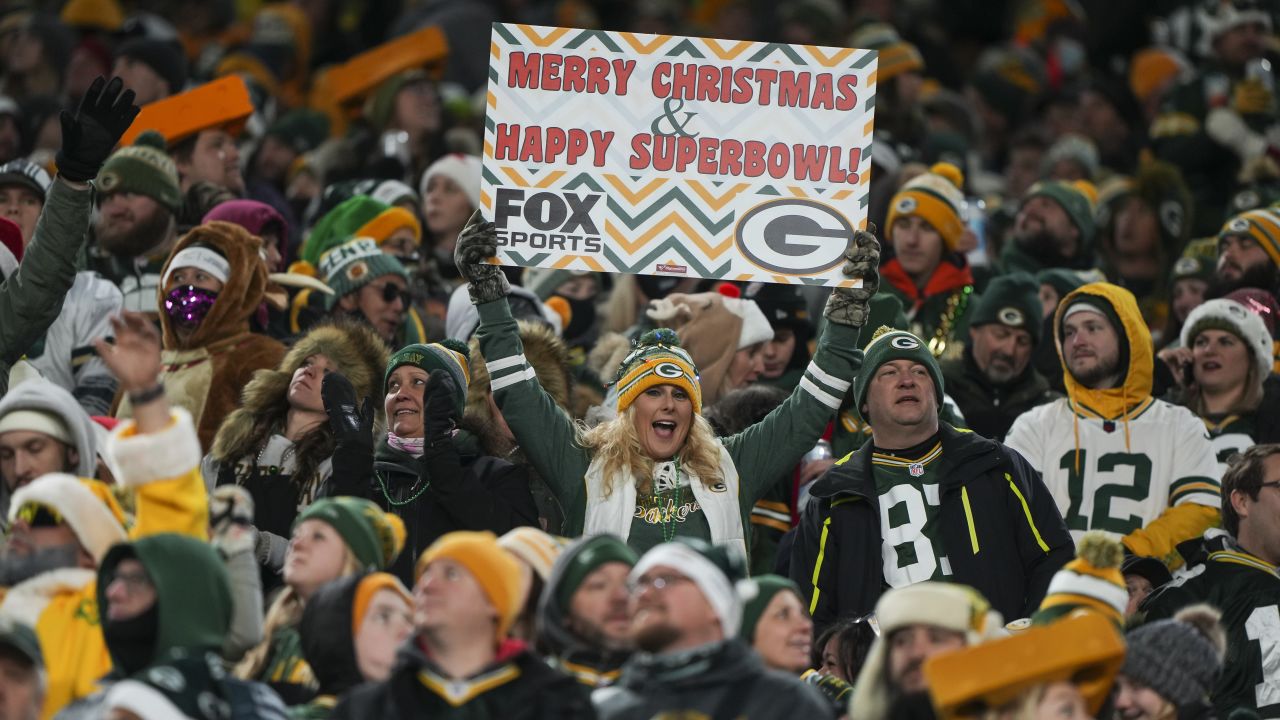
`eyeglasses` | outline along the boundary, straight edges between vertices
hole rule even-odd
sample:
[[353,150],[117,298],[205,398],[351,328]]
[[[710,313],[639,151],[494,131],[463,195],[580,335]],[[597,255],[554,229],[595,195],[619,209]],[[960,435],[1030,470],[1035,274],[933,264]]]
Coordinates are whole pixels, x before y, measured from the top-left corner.
[[394,302],[398,297],[406,310],[411,306],[411,296],[407,289],[399,287],[393,283],[386,283],[380,287],[381,297],[385,303],[390,304]]
[[116,582],[120,582],[129,593],[151,590],[154,586],[148,575],[144,572],[124,572],[116,571],[111,577],[107,584],[108,586]]
[[43,527],[58,527],[65,523],[64,517],[55,509],[43,504],[31,502],[23,505],[16,513],[15,518],[23,521],[31,528]]
[[1272,481],[1260,483],[1260,488],[1274,487],[1280,490],[1280,481]]
[[643,577],[633,581],[628,581],[627,586],[629,593],[633,595],[637,595],[643,591],[650,588],[656,591],[660,591],[672,585],[682,582],[692,582],[689,578],[681,575],[671,574],[666,575],[659,575],[652,577]]

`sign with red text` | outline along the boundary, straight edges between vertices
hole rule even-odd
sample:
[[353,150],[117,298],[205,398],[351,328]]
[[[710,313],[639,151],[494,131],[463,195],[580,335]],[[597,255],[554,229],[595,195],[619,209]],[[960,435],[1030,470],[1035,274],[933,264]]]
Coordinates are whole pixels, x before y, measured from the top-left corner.
[[491,43],[481,200],[485,216],[497,225],[499,262],[523,266],[820,285],[854,285],[839,273],[856,228],[865,228],[868,207],[877,52],[864,50],[596,31],[495,23]]

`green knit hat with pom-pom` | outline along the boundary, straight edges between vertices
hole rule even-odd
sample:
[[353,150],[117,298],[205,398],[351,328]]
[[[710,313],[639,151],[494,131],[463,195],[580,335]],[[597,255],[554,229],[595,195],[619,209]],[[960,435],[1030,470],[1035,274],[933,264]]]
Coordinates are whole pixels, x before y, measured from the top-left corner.
[[682,347],[677,332],[668,328],[659,328],[645,333],[635,341],[633,348],[621,363],[616,380],[618,392],[617,409],[622,414],[646,388],[661,385],[674,385],[683,389],[688,395],[693,405],[693,411],[700,414],[702,403],[701,389],[697,369],[689,353]]
[[1091,531],[1084,534],[1077,546],[1077,556],[1054,575],[1045,597],[1038,610],[1032,617],[1033,624],[1048,624],[1079,610],[1098,612],[1114,622],[1117,627],[1123,627],[1125,612],[1128,601],[1128,593],[1120,567],[1124,558],[1124,547],[1102,531]]
[[166,151],[166,142],[161,134],[153,130],[147,130],[140,134],[131,145],[119,149],[106,160],[95,181],[95,186],[101,193],[108,194],[126,192],[144,195],[151,198],[173,213],[177,213],[183,204],[176,164]]
[[463,415],[470,380],[469,361],[469,348],[467,344],[452,338],[447,338],[438,343],[409,345],[392,354],[385,371],[383,387],[385,392],[390,376],[395,369],[404,365],[413,365],[422,369],[429,374],[435,370],[445,370],[453,381],[455,388],[455,405],[459,419]]

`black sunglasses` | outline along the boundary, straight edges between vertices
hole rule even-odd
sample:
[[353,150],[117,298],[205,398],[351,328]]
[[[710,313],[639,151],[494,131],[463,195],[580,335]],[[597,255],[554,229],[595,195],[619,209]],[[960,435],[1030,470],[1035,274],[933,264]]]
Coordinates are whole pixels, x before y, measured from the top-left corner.
[[401,301],[406,310],[411,306],[411,296],[407,289],[401,288],[393,283],[387,283],[381,286],[381,297],[384,302],[389,304],[394,302],[398,297]]

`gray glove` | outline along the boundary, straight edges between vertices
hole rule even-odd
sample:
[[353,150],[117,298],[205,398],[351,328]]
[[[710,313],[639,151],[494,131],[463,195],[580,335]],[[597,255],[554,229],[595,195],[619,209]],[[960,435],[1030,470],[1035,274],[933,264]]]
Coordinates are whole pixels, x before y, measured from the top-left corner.
[[869,224],[869,230],[855,232],[853,246],[844,252],[845,262],[841,272],[848,278],[862,278],[862,286],[858,288],[834,288],[825,306],[824,315],[830,322],[853,327],[861,327],[866,323],[869,312],[869,300],[876,294],[879,284],[878,268],[880,257],[880,244],[874,235],[875,229],[874,224]]
[[510,291],[509,283],[500,267],[484,262],[496,254],[497,242],[493,224],[484,220],[478,209],[458,236],[453,257],[460,273],[468,282],[468,289],[473,304],[485,303],[505,297]]

